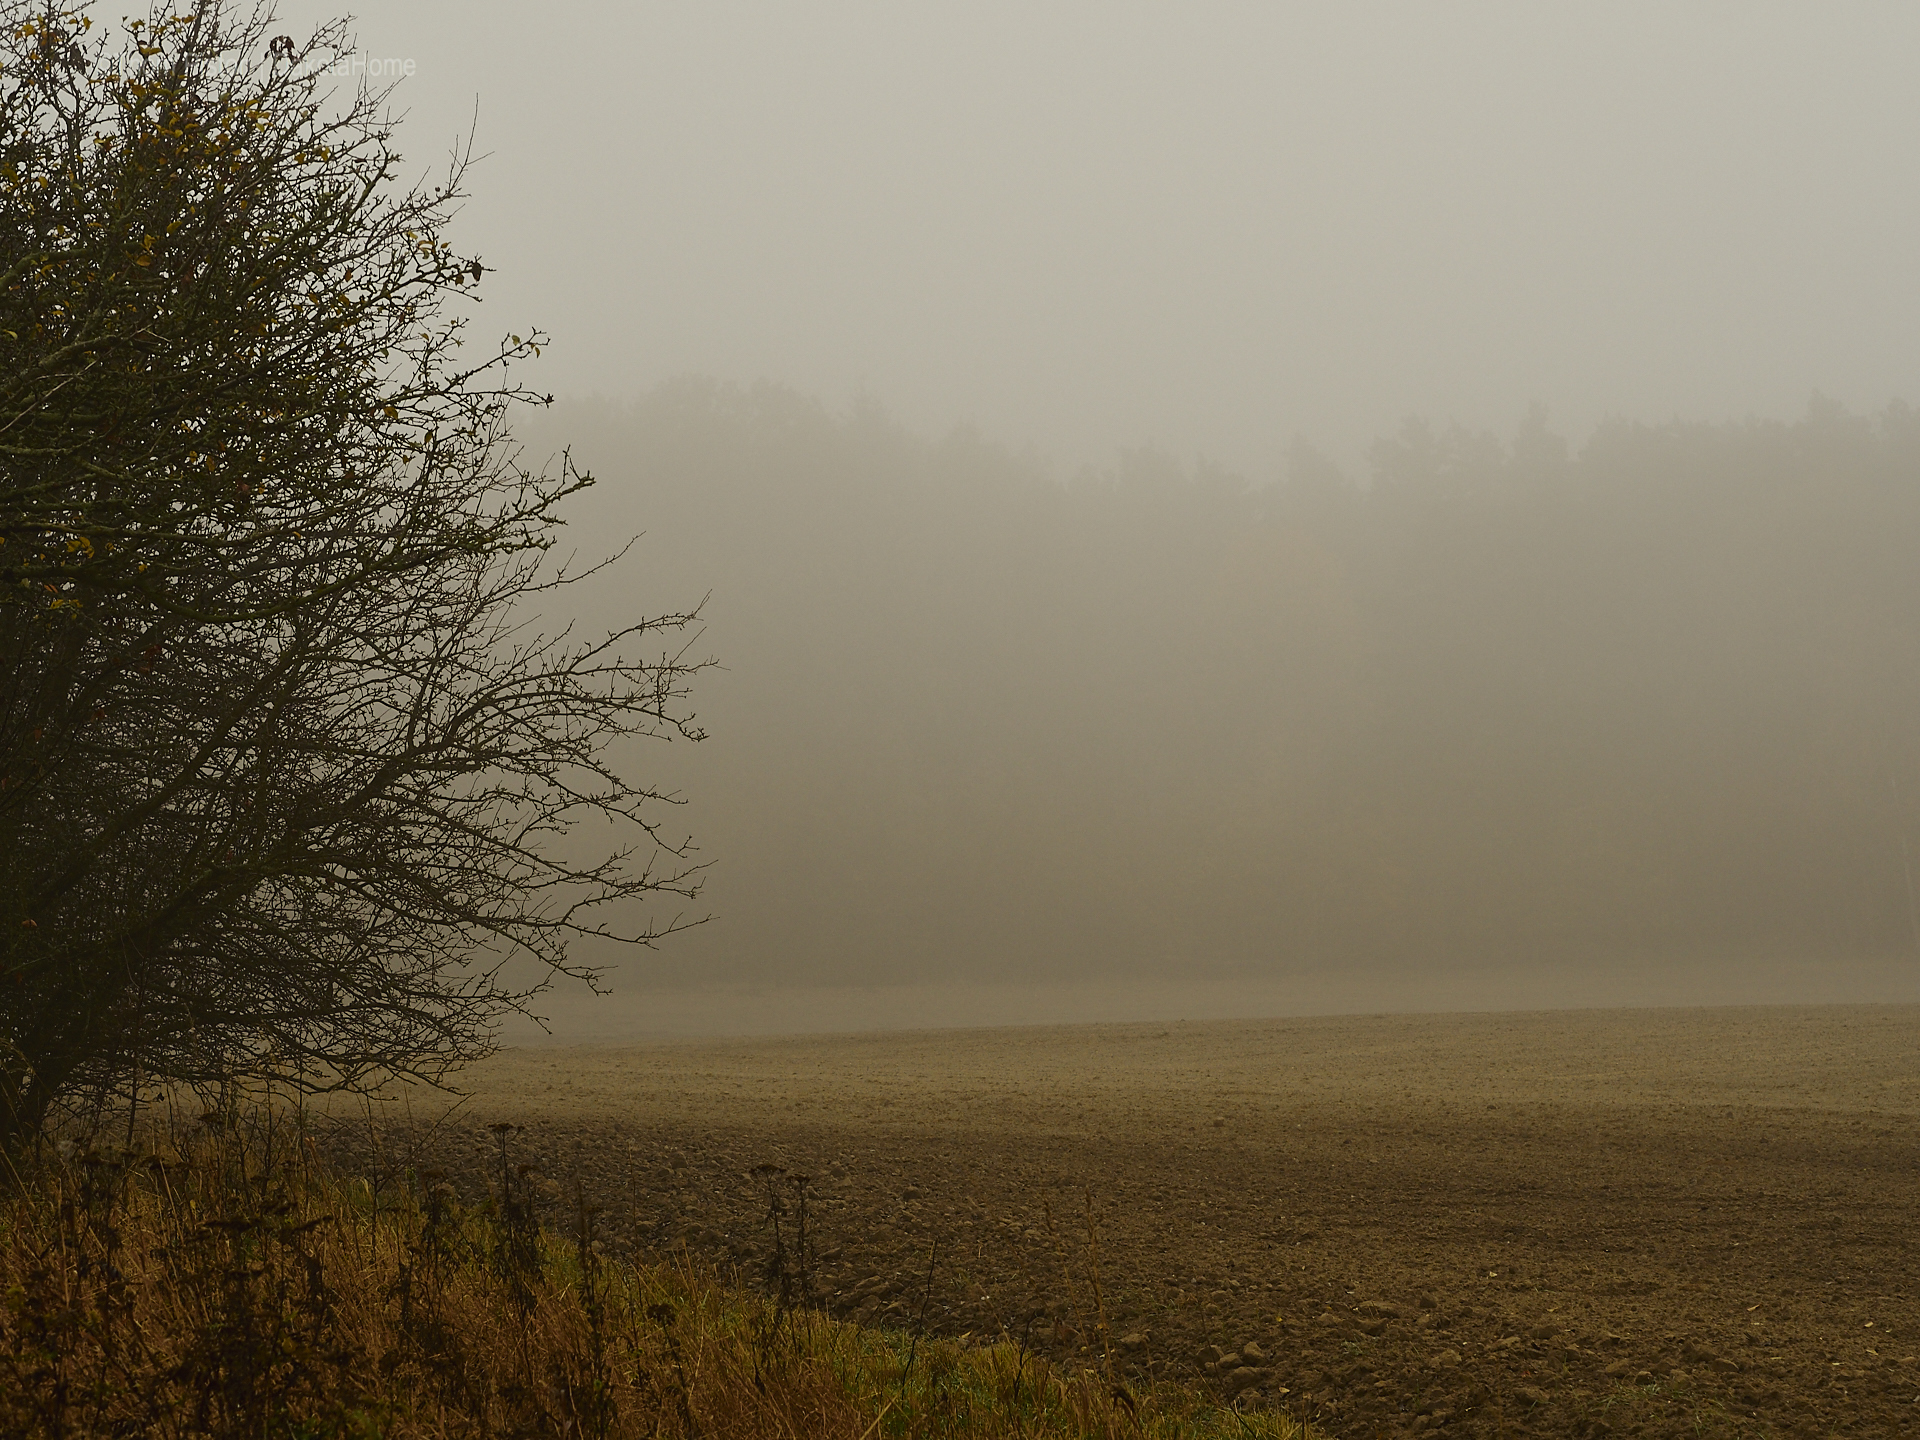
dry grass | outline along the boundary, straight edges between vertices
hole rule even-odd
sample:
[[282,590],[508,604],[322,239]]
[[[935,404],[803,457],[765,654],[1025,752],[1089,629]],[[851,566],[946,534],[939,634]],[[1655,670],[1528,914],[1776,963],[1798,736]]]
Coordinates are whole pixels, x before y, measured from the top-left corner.
[[1235,1414],[1184,1390],[1131,1391],[1104,1367],[1067,1374],[1012,1343],[970,1344],[837,1323],[775,1294],[742,1294],[689,1260],[659,1269],[612,1265],[599,1258],[590,1208],[576,1204],[574,1234],[562,1237],[535,1225],[529,1175],[510,1164],[504,1133],[499,1181],[487,1205],[464,1211],[430,1172],[384,1192],[325,1173],[300,1127],[270,1112],[246,1128],[218,1119],[143,1154],[74,1149],[19,1172],[0,1212],[0,1432],[12,1436],[537,1436],[786,1437],[1167,1437],[1305,1437],[1285,1416]]

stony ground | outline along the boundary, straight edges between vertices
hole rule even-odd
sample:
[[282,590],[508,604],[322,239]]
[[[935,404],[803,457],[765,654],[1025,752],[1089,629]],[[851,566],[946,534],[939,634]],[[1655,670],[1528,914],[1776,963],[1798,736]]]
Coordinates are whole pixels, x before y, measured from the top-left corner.
[[628,1255],[686,1248],[761,1280],[772,1248],[768,1187],[788,1207],[781,1238],[791,1254],[799,1176],[805,1174],[811,1261],[804,1279],[832,1312],[878,1323],[1015,1337],[1053,1356],[1203,1382],[1246,1405],[1284,1407],[1337,1435],[1920,1435],[1920,1006],[1579,1012],[1014,1029],[509,1052],[469,1076],[474,1097],[444,1116],[423,1096],[387,1104],[374,1124],[392,1161],[445,1169],[472,1197],[497,1184],[501,1122],[513,1164],[531,1164],[556,1223],[576,1181],[597,1205],[608,1248]]

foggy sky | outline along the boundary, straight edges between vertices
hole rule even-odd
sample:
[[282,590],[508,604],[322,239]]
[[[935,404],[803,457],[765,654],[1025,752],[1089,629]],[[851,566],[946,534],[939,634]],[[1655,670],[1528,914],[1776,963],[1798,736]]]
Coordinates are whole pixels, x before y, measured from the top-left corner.
[[[1064,473],[1145,442],[1269,479],[1296,433],[1345,460],[1411,413],[1507,433],[1537,399],[1577,445],[1600,417],[1791,418],[1817,390],[1861,411],[1920,392],[1920,193],[1911,183],[1920,118],[1920,10],[1895,5],[1273,5],[732,3],[550,6],[412,1],[369,7],[355,22],[364,51],[416,62],[396,94],[407,158],[425,170],[472,122],[486,154],[454,241],[492,264],[479,332],[543,326],[555,337],[536,382],[563,395],[628,399],[682,372],[783,383],[840,405],[864,394],[925,434],[967,421]],[[334,12],[304,2],[281,9],[290,30]]]
[[[584,546],[646,530],[630,565],[579,596],[593,625],[707,601],[702,647],[725,662],[695,693],[710,743],[633,757],[648,777],[684,790],[718,919],[620,974],[670,984],[1113,981],[1192,988],[1214,976],[1295,987],[1282,1008],[1730,999],[1873,998],[1912,983],[1920,947],[1920,731],[1919,424],[1920,251],[1918,13],[1908,8],[1130,5],[525,7],[407,4],[358,19],[364,53],[413,61],[399,145],[425,175],[472,123],[484,160],[452,241],[489,265],[475,337],[542,326],[554,340],[526,379],[564,402],[517,428],[536,458],[569,441],[601,480],[575,516]],[[1820,991],[1839,965],[1878,965],[1870,985]],[[331,12],[305,4],[281,12],[294,31]]]

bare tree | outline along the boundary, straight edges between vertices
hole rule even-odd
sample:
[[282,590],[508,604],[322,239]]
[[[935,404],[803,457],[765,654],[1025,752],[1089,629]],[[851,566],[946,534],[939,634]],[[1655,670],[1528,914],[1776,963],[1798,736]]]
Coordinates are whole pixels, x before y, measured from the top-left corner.
[[[0,1121],[17,1139],[63,1100],[123,1092],[143,1075],[204,1083],[269,1054],[316,1085],[354,1085],[393,1072],[433,1077],[488,1050],[497,1019],[533,993],[501,983],[498,965],[514,952],[589,979],[568,944],[585,933],[649,945],[688,920],[633,921],[632,900],[696,894],[699,865],[659,825],[666,796],[624,774],[609,753],[627,735],[700,738],[687,705],[686,613],[654,617],[592,640],[537,628],[573,575],[549,560],[564,501],[592,482],[565,458],[538,473],[520,465],[505,422],[512,404],[538,398],[508,376],[544,339],[512,335],[468,363],[460,302],[486,273],[444,238],[470,157],[457,153],[439,183],[400,184],[383,94],[363,87],[336,100],[328,68],[346,49],[338,24],[299,45],[218,0],[132,22],[119,42],[94,36],[84,13],[0,0],[0,756]],[[625,828],[610,854],[574,859],[588,818]]]

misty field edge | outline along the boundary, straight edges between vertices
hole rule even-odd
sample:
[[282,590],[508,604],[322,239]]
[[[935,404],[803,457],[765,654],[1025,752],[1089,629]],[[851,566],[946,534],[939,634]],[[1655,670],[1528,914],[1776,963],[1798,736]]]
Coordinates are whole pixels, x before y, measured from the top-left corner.
[[409,1171],[383,1179],[325,1163],[305,1126],[284,1119],[241,1136],[213,1111],[186,1142],[107,1150],[68,1141],[12,1173],[0,1209],[0,1432],[23,1437],[152,1434],[400,1437],[473,1433],[694,1436],[972,1436],[1316,1439],[1316,1433],[1279,1410],[1241,1414],[1190,1388],[1156,1381],[1136,1390],[1106,1362],[1076,1370],[1054,1364],[1007,1335],[983,1344],[849,1322],[744,1287],[687,1252],[632,1263],[601,1258],[592,1206],[576,1191],[572,1235],[539,1220],[536,1205],[565,1191],[511,1157],[501,1125],[501,1187],[478,1204],[464,1206],[438,1170]]

